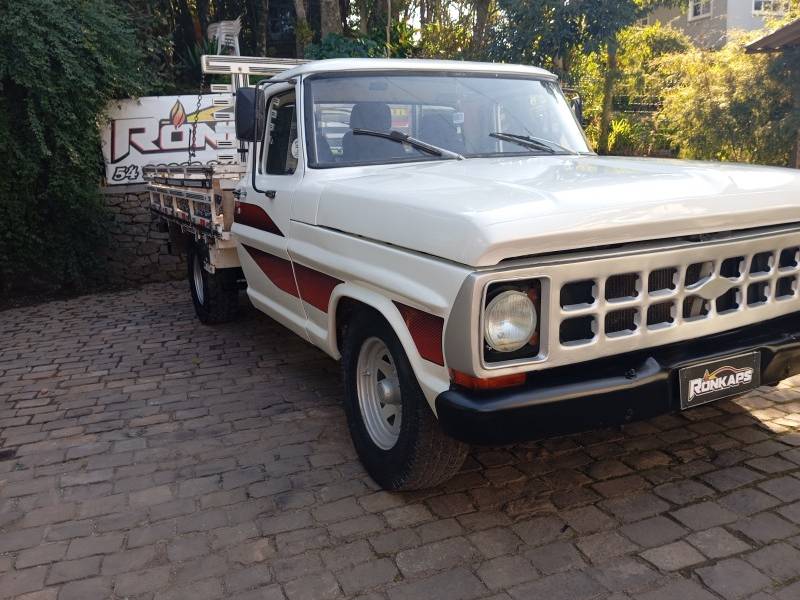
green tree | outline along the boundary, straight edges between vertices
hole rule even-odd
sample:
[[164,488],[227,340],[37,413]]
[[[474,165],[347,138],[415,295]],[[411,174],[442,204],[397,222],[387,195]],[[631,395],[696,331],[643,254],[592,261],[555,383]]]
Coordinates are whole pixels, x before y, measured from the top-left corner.
[[792,93],[799,86],[797,66],[791,64],[791,56],[750,55],[744,53],[742,39],[734,38],[722,50],[714,52],[695,49],[683,53],[664,56],[657,61],[658,68],[667,84],[663,94],[663,108],[657,117],[659,122],[683,157],[781,165],[787,165],[800,121]]
[[0,1],[0,40],[0,161],[6,174],[0,179],[0,203],[5,224],[0,231],[0,290],[69,287],[78,288],[95,280],[103,264],[102,254],[105,218],[98,186],[101,173],[99,123],[110,99],[138,94],[145,86],[144,63],[130,22],[117,4],[103,0],[39,0],[32,2]]

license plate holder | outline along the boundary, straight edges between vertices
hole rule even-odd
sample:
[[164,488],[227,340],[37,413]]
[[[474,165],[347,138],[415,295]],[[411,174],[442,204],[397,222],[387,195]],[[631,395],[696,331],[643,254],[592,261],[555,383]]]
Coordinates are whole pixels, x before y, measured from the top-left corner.
[[680,406],[682,410],[746,392],[760,386],[760,352],[755,351],[707,361],[679,369]]

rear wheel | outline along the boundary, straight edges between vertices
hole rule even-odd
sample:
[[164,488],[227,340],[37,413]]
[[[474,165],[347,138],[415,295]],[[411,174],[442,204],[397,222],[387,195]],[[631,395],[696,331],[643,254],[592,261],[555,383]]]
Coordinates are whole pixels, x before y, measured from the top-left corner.
[[376,313],[366,311],[355,316],[346,328],[342,357],[345,392],[345,407],[350,431],[357,453],[371,477],[384,488],[390,490],[408,490],[432,487],[447,480],[459,471],[467,455],[468,446],[443,433],[420,388],[401,344],[388,323]]
[[212,324],[228,322],[234,319],[238,313],[238,270],[233,268],[223,269],[216,269],[213,274],[208,272],[204,266],[208,259],[208,248],[200,242],[192,242],[189,246],[189,250],[187,259],[189,284],[195,310],[200,321],[205,324]]

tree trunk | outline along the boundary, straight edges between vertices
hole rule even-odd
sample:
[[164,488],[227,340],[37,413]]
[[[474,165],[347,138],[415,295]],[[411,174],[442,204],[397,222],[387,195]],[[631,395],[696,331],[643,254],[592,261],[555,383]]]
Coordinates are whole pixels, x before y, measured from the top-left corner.
[[370,14],[369,27],[370,30],[379,29],[384,30],[386,25],[386,0],[373,0],[372,5],[372,10]]
[[612,114],[614,86],[618,75],[617,64],[617,41],[614,39],[608,42],[607,49],[607,62],[603,88],[603,103],[599,131],[597,152],[600,154],[607,154],[609,150],[608,146],[610,126]]
[[340,19],[342,31],[346,31],[348,24],[348,19],[350,15],[351,8],[351,4],[349,0],[339,0],[339,5]]
[[296,15],[295,24],[295,32],[296,54],[296,58],[303,58],[306,45],[311,41],[311,30],[308,23],[307,17],[307,13],[304,0],[294,0],[294,6]]
[[255,21],[256,36],[256,44],[259,55],[263,57],[267,56],[269,47],[269,0],[259,0],[256,5],[257,7],[257,13]]
[[342,30],[341,17],[339,8],[339,0],[321,0],[320,3],[320,36],[323,38],[330,33],[341,34]]
[[474,0],[475,16],[475,21],[472,38],[470,44],[470,53],[473,58],[479,56],[484,46],[485,33],[488,21],[488,17],[491,0]]
[[209,0],[196,0],[196,8],[201,31],[201,36],[205,39],[209,22]]
[[368,0],[357,0],[357,4],[359,17],[359,24],[358,22],[359,33],[363,36],[367,36],[369,29],[369,25],[370,13]]

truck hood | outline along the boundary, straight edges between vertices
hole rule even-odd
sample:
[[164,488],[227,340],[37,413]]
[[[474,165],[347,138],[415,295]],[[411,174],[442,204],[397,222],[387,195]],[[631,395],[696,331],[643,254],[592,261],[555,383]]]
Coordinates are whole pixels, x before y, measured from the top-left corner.
[[784,168],[657,159],[638,159],[587,155],[472,159],[362,168],[357,175],[338,176],[322,186],[316,224],[472,266],[491,266],[509,258],[620,243],[747,228],[800,221],[800,171]]

